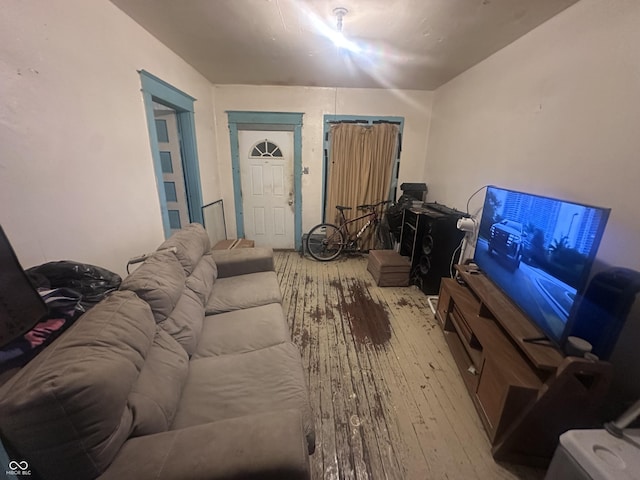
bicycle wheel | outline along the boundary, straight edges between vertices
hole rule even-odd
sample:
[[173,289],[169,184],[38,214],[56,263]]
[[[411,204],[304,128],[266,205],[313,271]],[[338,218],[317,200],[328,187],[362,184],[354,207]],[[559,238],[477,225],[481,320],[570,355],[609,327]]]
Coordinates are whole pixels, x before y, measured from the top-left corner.
[[312,228],[308,234],[306,241],[307,251],[313,258],[319,261],[329,261],[335,259],[341,252],[344,246],[344,239],[342,231],[336,226],[328,223],[323,223]]

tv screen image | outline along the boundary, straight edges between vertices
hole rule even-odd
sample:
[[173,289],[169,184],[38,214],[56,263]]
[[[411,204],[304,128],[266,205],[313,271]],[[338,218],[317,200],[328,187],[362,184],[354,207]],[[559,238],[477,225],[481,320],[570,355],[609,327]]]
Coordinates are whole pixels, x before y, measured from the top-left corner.
[[577,299],[585,286],[611,209],[592,206],[505,189],[489,185],[486,192],[474,257],[474,262],[544,333],[550,340],[560,346],[565,340],[568,322]]

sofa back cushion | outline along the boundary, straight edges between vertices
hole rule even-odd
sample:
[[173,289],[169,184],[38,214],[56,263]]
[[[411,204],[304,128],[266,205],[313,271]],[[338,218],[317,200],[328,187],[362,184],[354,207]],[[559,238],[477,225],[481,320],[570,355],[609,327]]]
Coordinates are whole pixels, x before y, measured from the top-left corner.
[[175,254],[184,269],[186,275],[190,275],[200,260],[200,257],[211,250],[210,240],[202,225],[195,223],[191,223],[175,233],[158,247],[158,250],[173,248],[177,249]]
[[202,331],[205,314],[205,309],[195,293],[186,287],[175,308],[166,320],[160,323],[160,326],[174,338],[184,349],[189,356],[194,353]]
[[186,286],[196,294],[203,306],[205,306],[209,300],[215,282],[217,278],[218,272],[216,265],[211,254],[204,254],[191,274],[186,280]]
[[156,326],[148,304],[131,292],[115,292],[86,313],[64,334],[29,363],[0,390],[0,430],[11,446],[29,463],[30,467],[48,479],[91,479],[101,474],[111,462],[134,427],[134,416],[129,405],[129,397],[142,369],[156,333]]
[[166,431],[173,420],[188,373],[188,358],[184,349],[166,332],[158,325],[155,336],[138,379],[129,396],[129,405],[133,414],[133,430],[130,436],[141,436]]
[[156,252],[122,282],[120,289],[133,291],[150,305],[156,322],[160,323],[167,319],[175,308],[184,290],[186,278],[182,267],[174,253],[169,251]]

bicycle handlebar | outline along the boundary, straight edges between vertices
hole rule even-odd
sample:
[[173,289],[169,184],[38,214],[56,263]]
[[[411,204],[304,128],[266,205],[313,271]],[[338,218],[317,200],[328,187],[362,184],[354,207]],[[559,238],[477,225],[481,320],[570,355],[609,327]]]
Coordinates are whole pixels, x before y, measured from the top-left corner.
[[358,204],[357,209],[362,210],[366,210],[368,209],[373,210],[379,206],[385,204],[392,203],[392,201],[390,200],[385,200],[374,204],[367,204],[359,205]]

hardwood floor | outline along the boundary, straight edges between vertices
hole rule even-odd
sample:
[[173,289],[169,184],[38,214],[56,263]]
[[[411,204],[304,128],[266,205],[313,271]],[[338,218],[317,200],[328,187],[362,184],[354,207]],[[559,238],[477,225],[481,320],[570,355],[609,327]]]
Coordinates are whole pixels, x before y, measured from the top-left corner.
[[276,268],[283,295],[283,303],[294,341],[300,347],[307,370],[317,433],[317,448],[311,459],[312,479],[541,479],[545,472],[524,467],[495,463],[490,454],[489,442],[425,296],[417,287],[377,287],[367,270],[367,256],[344,258],[324,264],[301,256],[296,252],[275,252]]

